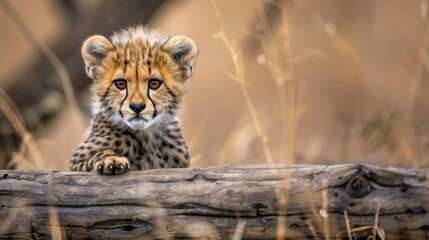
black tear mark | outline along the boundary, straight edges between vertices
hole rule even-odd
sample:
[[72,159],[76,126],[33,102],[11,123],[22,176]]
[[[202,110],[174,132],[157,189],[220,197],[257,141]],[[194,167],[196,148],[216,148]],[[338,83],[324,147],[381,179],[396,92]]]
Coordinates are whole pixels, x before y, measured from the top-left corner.
[[150,96],[150,89],[151,88],[147,87],[147,95],[150,101],[152,102],[154,109],[153,118],[152,116],[153,120],[158,114],[156,108],[156,106],[154,102]]
[[119,112],[120,115],[123,119],[123,114],[121,109],[122,109],[123,104],[127,98],[128,96],[128,88],[125,88],[125,96],[120,105]]

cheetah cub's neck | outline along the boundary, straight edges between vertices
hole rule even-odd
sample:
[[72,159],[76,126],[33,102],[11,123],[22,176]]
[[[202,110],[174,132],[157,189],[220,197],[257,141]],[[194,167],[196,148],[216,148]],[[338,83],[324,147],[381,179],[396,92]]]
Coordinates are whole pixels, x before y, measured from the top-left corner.
[[187,37],[179,35],[171,37],[165,36],[153,30],[139,26],[126,29],[116,33],[109,39],[98,35],[88,38],[81,48],[87,74],[93,81],[91,88],[92,100],[91,124],[85,140],[78,147],[73,154],[70,164],[70,169],[80,171],[96,171],[100,174],[118,174],[129,170],[139,170],[156,168],[179,167],[188,167],[190,157],[179,127],[178,120],[176,115],[183,96],[187,91],[186,80],[192,75],[197,54],[197,48],[194,42]]

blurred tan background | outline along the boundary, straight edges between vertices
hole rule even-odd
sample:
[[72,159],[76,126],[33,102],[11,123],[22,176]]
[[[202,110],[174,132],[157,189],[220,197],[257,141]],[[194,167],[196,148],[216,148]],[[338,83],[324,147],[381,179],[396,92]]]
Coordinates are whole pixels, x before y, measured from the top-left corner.
[[[193,155],[192,166],[273,162],[284,163],[327,164],[353,162],[360,162],[394,166],[429,167],[429,112],[428,79],[429,61],[427,47],[429,34],[428,25],[428,2],[424,0],[376,0],[354,1],[330,0],[321,1],[313,0],[280,1],[272,0],[214,0],[215,6],[210,1],[192,0],[149,1],[157,4],[149,12],[142,3],[127,16],[115,16],[116,10],[102,14],[108,1],[94,0],[55,1],[51,0],[28,1],[14,0],[8,2],[41,43],[62,51],[61,61],[70,62],[74,69],[68,69],[77,98],[81,116],[69,108],[59,79],[52,76],[56,71],[46,76],[47,85],[36,83],[43,90],[56,85],[36,107],[28,107],[29,97],[40,91],[30,84],[34,81],[28,72],[37,64],[50,65],[40,50],[40,46],[32,43],[3,4],[0,13],[0,85],[19,107],[44,162],[36,163],[27,142],[15,133],[16,129],[5,117],[1,123],[2,167],[28,168],[67,169],[70,153],[81,140],[88,124],[87,114],[89,97],[87,87],[90,82],[84,75],[83,63],[71,62],[72,53],[76,53],[85,37],[102,33],[95,29],[85,32],[94,23],[101,24],[109,36],[115,29],[114,17],[122,17],[124,26],[133,25],[140,10],[147,18],[146,24],[169,34],[184,34],[195,40],[200,51],[195,74],[189,81],[191,90],[186,97],[180,114],[184,133]],[[126,9],[134,1],[118,1],[110,9]],[[245,83],[240,83],[235,71],[236,64],[243,67]],[[53,109],[47,117],[33,117],[48,109]],[[228,49],[221,40],[224,35],[233,48]],[[241,86],[245,88],[250,97],[247,102]],[[220,19],[215,13],[217,7]]]

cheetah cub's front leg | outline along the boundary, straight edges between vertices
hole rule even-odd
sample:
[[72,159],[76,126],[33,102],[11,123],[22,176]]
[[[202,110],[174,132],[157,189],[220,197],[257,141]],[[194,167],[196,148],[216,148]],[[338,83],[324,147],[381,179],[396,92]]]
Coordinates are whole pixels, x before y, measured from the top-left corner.
[[95,171],[99,174],[108,175],[121,174],[129,170],[141,170],[161,168],[175,168],[190,167],[190,155],[180,129],[177,114],[182,98],[187,91],[187,80],[193,73],[198,51],[194,42],[186,36],[178,35],[172,37],[163,35],[156,31],[140,26],[125,29],[116,33],[109,39],[98,35],[87,38],[82,47],[82,56],[85,63],[85,69],[87,74],[93,81],[90,89],[92,94],[92,106],[91,123],[86,140],[74,151],[70,164],[70,169],[76,171]]
[[[71,170],[78,171],[95,171],[101,175],[110,175],[121,174],[125,172],[130,169],[130,164],[129,160],[125,157],[118,156],[111,150],[100,150],[97,154],[95,150],[84,153],[85,150],[92,147],[82,145],[76,149],[73,155],[72,160],[73,163],[70,167]],[[89,158],[87,158],[87,154],[89,154]]]

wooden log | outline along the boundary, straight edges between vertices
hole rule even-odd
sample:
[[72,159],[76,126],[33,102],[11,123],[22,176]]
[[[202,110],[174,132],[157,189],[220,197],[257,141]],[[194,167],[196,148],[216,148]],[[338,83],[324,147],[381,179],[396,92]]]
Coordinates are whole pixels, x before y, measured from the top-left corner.
[[409,169],[387,168],[364,164],[327,165],[248,165],[222,166],[188,169],[168,169],[133,172],[118,176],[100,176],[93,173],[77,172],[0,170],[0,238],[28,238],[39,239],[60,236],[65,239],[127,239],[132,238],[155,239],[230,239],[236,233],[246,239],[275,239],[280,230],[284,230],[288,239],[329,238],[348,239],[347,218],[353,237],[365,238],[376,233],[390,239],[424,239],[429,237],[429,196],[428,169]]

